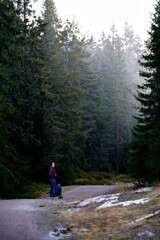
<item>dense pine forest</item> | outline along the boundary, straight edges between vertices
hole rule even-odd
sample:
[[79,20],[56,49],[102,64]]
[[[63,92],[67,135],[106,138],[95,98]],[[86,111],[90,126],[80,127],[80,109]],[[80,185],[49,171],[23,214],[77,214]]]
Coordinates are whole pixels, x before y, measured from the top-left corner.
[[117,174],[131,174],[137,179],[151,182],[160,180],[160,80],[160,1],[157,0],[149,34],[149,39],[143,47],[140,39],[134,32],[128,22],[124,23],[124,31],[121,35],[116,31],[116,26],[112,26],[109,34],[102,33],[99,41],[95,41],[94,37],[87,37],[79,31],[78,24],[72,20],[67,20],[64,24],[57,14],[55,3],[51,0],[44,0],[42,16],[40,17],[33,11],[30,0],[0,0],[0,143],[0,197],[12,197],[14,193],[22,190],[24,185],[28,185],[34,182],[48,182],[48,169],[51,163],[55,161],[60,183],[65,184],[72,184],[80,171],[95,171]]

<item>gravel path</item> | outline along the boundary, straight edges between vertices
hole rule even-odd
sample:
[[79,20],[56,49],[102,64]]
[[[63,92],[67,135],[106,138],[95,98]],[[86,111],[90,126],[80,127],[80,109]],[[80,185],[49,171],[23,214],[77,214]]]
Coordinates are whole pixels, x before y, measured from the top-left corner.
[[[49,235],[51,228],[47,222],[47,213],[49,217],[49,206],[55,202],[60,200],[52,200],[48,197],[41,199],[30,199],[8,200],[0,200],[0,239],[5,240],[53,240],[53,237]],[[84,197],[89,197],[99,195],[107,194],[114,189],[115,189],[121,186],[80,186],[78,187],[74,187],[67,189],[63,192],[63,197],[64,199]],[[57,224],[54,220],[54,215],[52,221],[52,228]]]
[[43,216],[44,208],[40,207],[42,204],[46,204],[46,199],[45,201],[40,199],[36,200],[26,199],[22,199],[18,200],[1,200],[0,203],[0,239],[5,240],[32,240],[49,239],[47,238],[46,238],[48,231],[47,227],[42,225]]
[[[87,185],[89,186],[84,186],[72,187],[63,191],[63,197],[66,199],[72,198],[89,197],[100,195],[104,195],[109,193],[114,190],[120,187],[122,187],[125,185],[119,185],[115,186],[109,185],[92,185],[94,186]],[[129,186],[131,186],[131,184],[126,185]]]

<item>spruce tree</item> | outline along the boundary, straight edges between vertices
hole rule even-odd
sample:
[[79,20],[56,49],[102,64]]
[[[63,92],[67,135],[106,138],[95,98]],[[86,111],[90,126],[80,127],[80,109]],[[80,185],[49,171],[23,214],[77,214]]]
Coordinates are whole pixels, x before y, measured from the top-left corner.
[[44,139],[43,150],[44,152],[43,159],[47,166],[51,161],[56,161],[59,156],[59,137],[61,126],[60,116],[61,114],[61,98],[63,94],[64,83],[63,80],[64,72],[62,51],[60,43],[61,39],[60,33],[61,27],[61,21],[58,17],[54,1],[50,0],[45,0],[43,8],[43,20],[45,25],[45,29],[42,38],[42,48],[43,56],[45,60],[44,77],[45,81],[43,82],[42,89],[42,93],[44,101],[43,100],[44,124],[45,137]]
[[124,93],[128,103],[128,107],[127,111],[126,120],[129,131],[129,136],[128,140],[131,141],[133,136],[132,137],[132,133],[131,129],[135,126],[136,122],[136,121],[133,116],[137,116],[138,112],[137,107],[138,109],[139,103],[134,96],[137,95],[137,85],[141,83],[142,83],[142,78],[140,78],[139,73],[140,67],[138,62],[140,59],[141,50],[142,44],[141,46],[141,41],[138,35],[135,35],[135,34],[131,26],[126,22],[125,24],[123,40],[124,46],[124,57],[126,66],[125,79],[126,88]]
[[160,179],[160,165],[159,156],[160,152],[159,148],[160,138],[160,43],[160,1],[157,0],[155,7],[155,12],[152,16],[152,20],[151,27],[149,33],[149,38],[146,44],[146,52],[142,55],[142,59],[140,63],[144,70],[140,72],[140,76],[144,78],[144,83],[138,86],[138,95],[137,100],[140,102],[141,106],[139,110],[139,116],[135,119],[137,119],[137,124],[134,130],[134,140],[129,147],[131,147],[132,159],[131,165],[134,176],[140,181],[154,181]]
[[32,20],[32,12],[29,6],[29,1],[13,1],[5,0],[0,2],[1,6],[0,24],[0,42],[1,46],[0,53],[0,63],[1,105],[0,111],[1,129],[0,137],[1,147],[1,159],[0,163],[1,173],[0,179],[2,188],[1,189],[1,194],[6,197],[11,195],[22,189],[24,184],[31,182],[32,172],[32,166],[35,166],[38,158],[36,152],[38,152],[37,148],[40,149],[41,141],[37,128],[37,115],[40,102],[40,92],[41,88],[40,79],[41,72],[43,68],[43,61],[41,61],[40,42],[40,37],[42,33],[42,26],[40,21]]
[[124,78],[125,76],[125,66],[124,55],[123,42],[121,37],[117,33],[114,25],[111,30],[111,33],[107,38],[103,32],[100,43],[96,50],[94,54],[94,67],[98,74],[101,80],[103,88],[103,102],[104,114],[106,121],[106,128],[105,132],[107,145],[106,148],[108,151],[110,162],[114,168],[117,173],[119,172],[119,162],[122,157],[123,152],[122,149],[123,145],[125,142],[128,134],[126,130],[125,123],[125,118],[127,102],[124,98],[125,84]]
[[[14,45],[14,40],[16,40],[14,33],[20,34],[19,28],[21,23],[21,19],[17,16],[17,12],[15,8],[14,3],[8,0],[0,1],[0,7],[1,11],[0,18],[0,51],[0,84],[1,88],[0,97],[0,120],[1,124],[0,131],[0,172],[1,194],[2,196],[6,194],[6,192],[11,190],[16,181],[16,177],[14,173],[14,167],[15,161],[12,161],[12,165],[10,167],[12,156],[15,151],[15,149],[10,142],[11,137],[11,133],[12,127],[15,129],[14,123],[11,127],[10,119],[17,113],[16,108],[13,103],[11,95],[15,87],[17,87],[16,81],[17,75],[11,69],[16,66],[13,66],[13,62],[17,59],[17,54],[18,48],[17,50],[15,43]],[[10,187],[9,180],[13,182]],[[12,78],[14,74],[14,79]],[[7,176],[10,175],[10,178]]]
[[81,147],[83,140],[83,135],[81,131],[81,125],[80,94],[81,90],[80,83],[79,67],[80,59],[80,54],[82,46],[81,38],[79,36],[79,30],[77,24],[73,21],[67,21],[64,29],[62,33],[63,41],[64,56],[65,76],[64,74],[65,80],[65,84],[63,92],[64,93],[63,106],[63,112],[64,110],[63,117],[64,117],[63,121],[65,132],[63,142],[63,150],[61,150],[62,154],[65,154],[63,158],[69,166],[70,165],[76,169],[77,167],[81,167],[81,159],[83,151]]
[[110,170],[110,165],[108,161],[108,157],[106,149],[107,143],[106,134],[106,128],[107,122],[106,122],[102,99],[103,99],[103,95],[102,84],[101,79],[95,71],[93,67],[93,59],[92,59],[94,40],[92,39],[89,41],[84,42],[82,57],[82,60],[80,64],[80,80],[82,91],[81,98],[82,120],[82,130],[86,135],[85,147],[84,168],[87,170],[106,171]]

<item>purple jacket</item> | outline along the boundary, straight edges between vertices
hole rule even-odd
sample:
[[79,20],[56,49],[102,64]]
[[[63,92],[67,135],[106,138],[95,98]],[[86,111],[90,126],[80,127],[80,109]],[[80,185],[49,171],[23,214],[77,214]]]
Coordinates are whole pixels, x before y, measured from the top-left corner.
[[54,179],[56,179],[57,174],[55,170],[51,165],[49,168],[49,178]]

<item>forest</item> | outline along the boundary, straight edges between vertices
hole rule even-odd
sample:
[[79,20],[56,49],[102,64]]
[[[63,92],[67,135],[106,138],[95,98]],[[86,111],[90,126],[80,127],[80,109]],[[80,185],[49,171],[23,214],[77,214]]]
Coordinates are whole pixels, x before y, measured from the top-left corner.
[[80,32],[77,22],[68,19],[64,24],[59,17],[53,0],[44,0],[42,16],[38,16],[32,8],[30,0],[0,0],[0,131],[0,196],[7,198],[22,190],[24,185],[28,185],[34,182],[48,182],[48,170],[51,163],[55,162],[60,182],[64,185],[73,184],[78,172],[104,172],[114,174],[131,174],[136,180],[152,183],[160,180],[160,58],[160,1],[156,0],[155,12],[152,16],[152,21],[149,33],[149,38],[143,47],[140,37],[134,33],[132,26],[125,22],[123,34],[119,35],[115,25],[111,26],[110,34],[102,33],[100,38],[97,42],[93,36],[89,37]]

